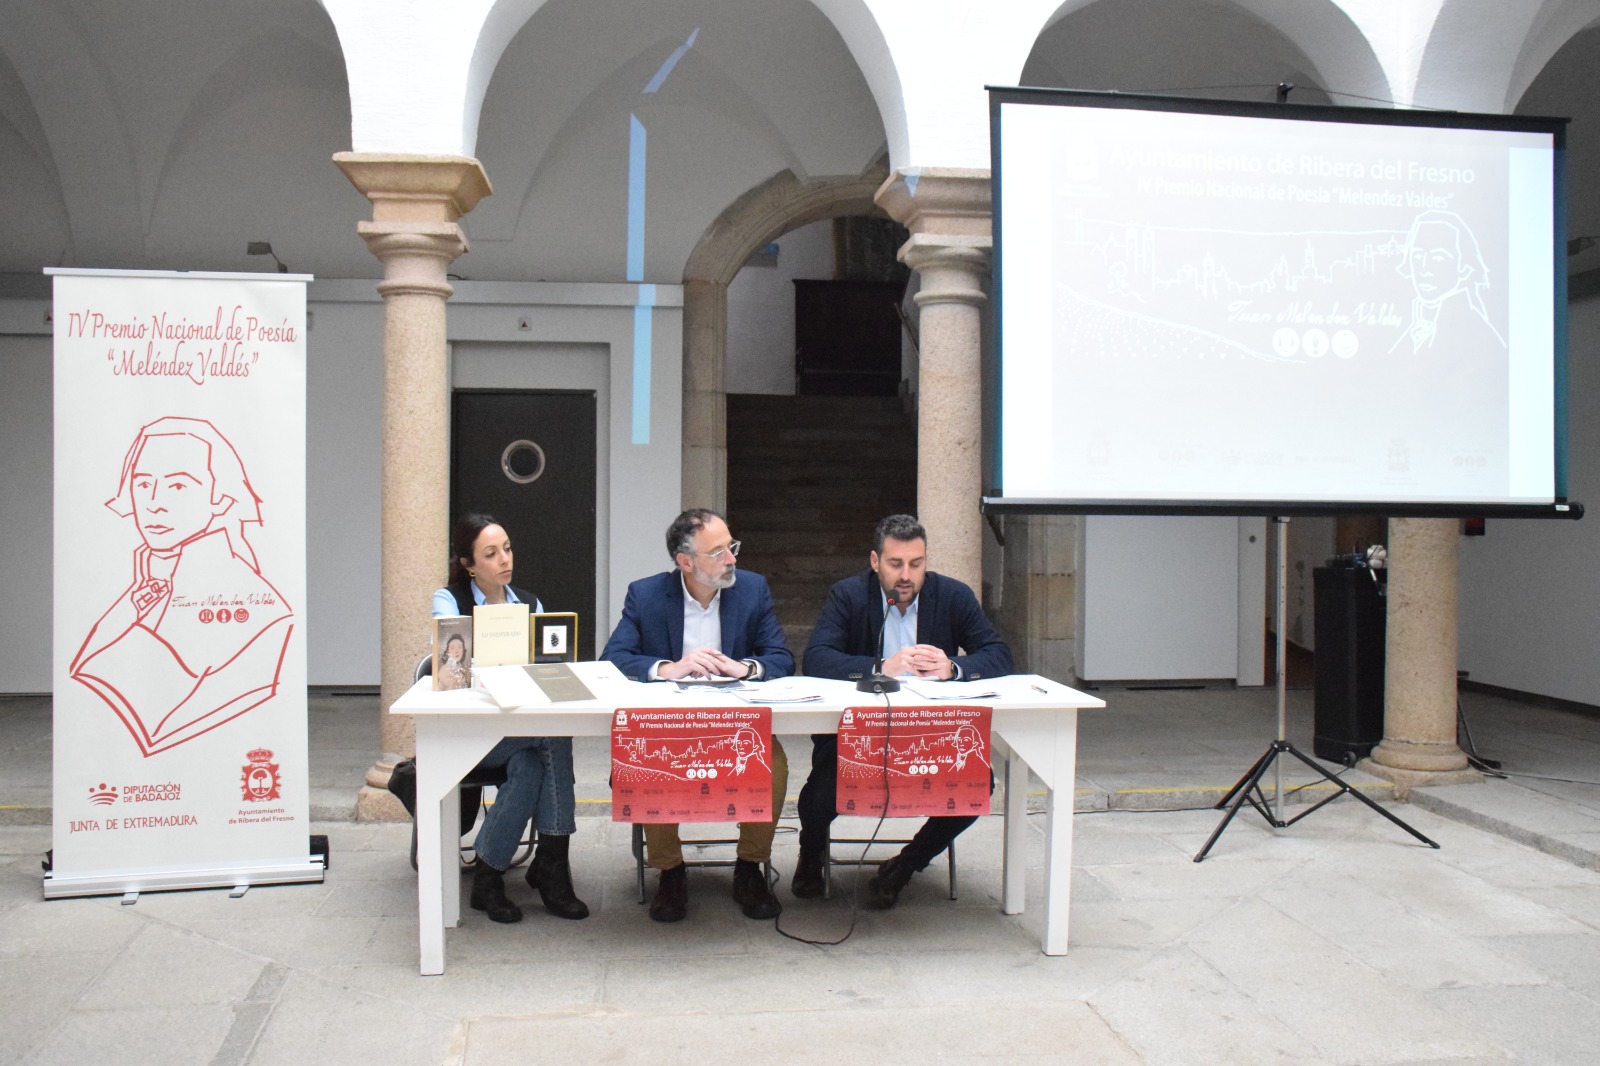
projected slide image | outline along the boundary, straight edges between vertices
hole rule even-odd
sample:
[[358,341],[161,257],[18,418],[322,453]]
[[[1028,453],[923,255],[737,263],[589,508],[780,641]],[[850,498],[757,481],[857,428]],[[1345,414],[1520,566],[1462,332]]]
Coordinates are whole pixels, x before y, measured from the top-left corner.
[[[1005,305],[1007,411],[1018,392],[1049,380],[1051,408],[1074,414],[1056,422],[1045,454],[1006,469],[1008,495],[1013,475],[1044,490],[1065,480],[1087,496],[1121,496],[1125,486],[1174,500],[1195,495],[1196,470],[1212,498],[1359,499],[1378,489],[1393,499],[1497,499],[1508,496],[1514,458],[1509,446],[1518,345],[1540,344],[1543,335],[1519,333],[1518,301],[1548,320],[1549,284],[1515,277],[1518,239],[1550,243],[1549,188],[1530,188],[1515,145],[1464,132],[1187,115],[1083,109],[1030,157],[1048,176],[1048,224],[1005,216],[1005,277],[1030,260],[1050,281],[1034,289],[1049,307]],[[1049,367],[1037,362],[1038,379],[1016,378],[1010,342],[1015,335],[1048,339]]]
[[1200,229],[1162,229],[1121,220],[1108,221],[1074,214],[1065,224],[1057,272],[1061,322],[1088,351],[1104,356],[1250,358],[1263,362],[1307,362],[1325,357],[1375,360],[1400,351],[1505,349],[1504,340],[1488,307],[1496,293],[1471,227],[1455,212],[1432,210],[1417,214],[1408,229],[1359,232],[1265,233]]

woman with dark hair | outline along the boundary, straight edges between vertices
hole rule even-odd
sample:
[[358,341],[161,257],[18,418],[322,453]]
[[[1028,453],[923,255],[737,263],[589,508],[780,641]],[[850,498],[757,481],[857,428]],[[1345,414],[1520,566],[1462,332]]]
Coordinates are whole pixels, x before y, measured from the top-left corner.
[[[580,919],[588,916],[588,907],[574,894],[568,857],[570,836],[576,829],[572,743],[569,737],[504,737],[478,764],[484,768],[504,767],[506,776],[476,838],[477,863],[469,904],[497,922],[515,922],[521,919],[521,910],[507,898],[503,877],[513,857],[524,826],[531,820],[537,832],[537,845],[525,877],[530,886],[537,890],[547,911],[561,918]],[[433,616],[470,615],[475,605],[525,603],[535,612],[543,609],[536,596],[511,585],[513,554],[508,534],[491,515],[471,514],[459,519],[453,532],[449,584],[433,593]]]

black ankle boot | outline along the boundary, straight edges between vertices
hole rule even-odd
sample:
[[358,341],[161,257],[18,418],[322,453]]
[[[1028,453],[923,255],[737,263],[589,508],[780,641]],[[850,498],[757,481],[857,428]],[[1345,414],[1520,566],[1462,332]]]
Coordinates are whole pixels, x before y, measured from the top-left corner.
[[531,887],[537,889],[546,910],[557,917],[575,920],[586,918],[590,913],[588,907],[574,894],[568,857],[570,837],[566,835],[548,835],[541,833],[538,838],[535,854],[527,869],[526,878]]
[[491,921],[499,923],[514,923],[520,921],[522,916],[520,909],[506,897],[502,872],[480,861],[476,864],[469,905],[474,909],[486,912]]

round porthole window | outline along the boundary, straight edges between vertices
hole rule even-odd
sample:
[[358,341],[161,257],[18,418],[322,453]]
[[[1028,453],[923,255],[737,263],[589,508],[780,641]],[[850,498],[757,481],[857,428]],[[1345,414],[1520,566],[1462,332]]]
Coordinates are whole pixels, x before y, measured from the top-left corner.
[[501,458],[501,467],[505,476],[514,483],[525,485],[536,481],[544,472],[546,463],[545,454],[540,446],[532,441],[523,439],[511,442],[503,451]]

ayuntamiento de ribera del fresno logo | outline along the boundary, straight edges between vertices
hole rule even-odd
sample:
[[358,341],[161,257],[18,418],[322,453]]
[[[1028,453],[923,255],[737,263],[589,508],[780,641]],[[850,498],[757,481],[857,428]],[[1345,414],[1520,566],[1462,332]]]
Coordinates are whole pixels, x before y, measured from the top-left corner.
[[275,800],[280,797],[281,787],[278,764],[271,761],[274,753],[270,749],[258,748],[247,753],[248,764],[242,768],[242,794],[244,800],[254,802]]

